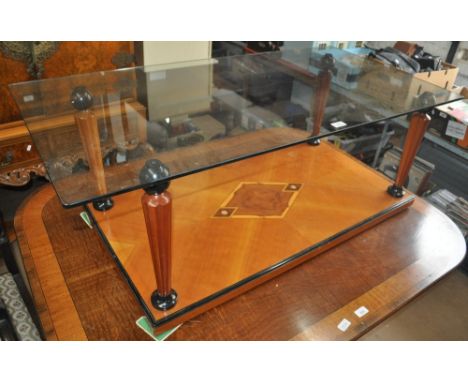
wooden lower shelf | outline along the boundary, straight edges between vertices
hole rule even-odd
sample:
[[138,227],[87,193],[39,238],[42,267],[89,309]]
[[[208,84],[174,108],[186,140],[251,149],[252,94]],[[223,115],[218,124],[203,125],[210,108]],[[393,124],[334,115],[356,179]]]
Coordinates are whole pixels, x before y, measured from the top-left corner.
[[383,176],[324,141],[319,147],[303,144],[174,180],[168,188],[173,197],[173,254],[172,287],[178,292],[178,301],[175,307],[163,313],[153,308],[150,301],[151,294],[156,288],[143,214],[140,201],[143,190],[136,191],[114,197],[115,206],[107,212],[99,212],[89,208],[103,237],[124,272],[157,331],[165,330],[191,318],[311,258],[408,207],[415,197],[408,193],[401,199],[392,198],[386,191],[391,182]]

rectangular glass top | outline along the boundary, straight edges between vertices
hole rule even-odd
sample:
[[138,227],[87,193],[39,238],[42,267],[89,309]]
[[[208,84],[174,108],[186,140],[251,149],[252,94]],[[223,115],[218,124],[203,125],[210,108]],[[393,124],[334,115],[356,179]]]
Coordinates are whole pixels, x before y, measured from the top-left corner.
[[365,125],[376,125],[387,119],[450,102],[462,97],[365,56],[351,52],[325,53],[311,49],[298,49],[281,52],[254,54],[150,67],[137,67],[12,84],[10,88],[58,195],[65,206],[72,206],[136,189],[154,187],[176,178],[267,152],[302,143]]

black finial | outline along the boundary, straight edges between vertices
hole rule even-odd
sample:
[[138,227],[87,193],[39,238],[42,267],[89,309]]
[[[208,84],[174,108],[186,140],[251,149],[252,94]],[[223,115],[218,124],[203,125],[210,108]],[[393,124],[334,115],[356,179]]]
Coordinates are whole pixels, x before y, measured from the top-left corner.
[[139,176],[140,183],[144,185],[149,185],[144,188],[146,192],[151,194],[164,192],[169,186],[169,181],[160,181],[166,179],[170,176],[170,172],[168,168],[160,161],[156,159],[148,159],[141,170]]
[[416,102],[418,107],[425,108],[432,108],[436,103],[436,99],[433,93],[426,91],[419,95]]
[[331,71],[335,75],[337,71],[336,64],[336,60],[331,53],[327,53],[320,58],[320,63],[319,65],[320,69],[325,70]]
[[79,87],[74,88],[71,94],[70,101],[74,108],[81,111],[84,110],[89,109],[93,104],[93,97],[86,87],[82,86],[77,86]]

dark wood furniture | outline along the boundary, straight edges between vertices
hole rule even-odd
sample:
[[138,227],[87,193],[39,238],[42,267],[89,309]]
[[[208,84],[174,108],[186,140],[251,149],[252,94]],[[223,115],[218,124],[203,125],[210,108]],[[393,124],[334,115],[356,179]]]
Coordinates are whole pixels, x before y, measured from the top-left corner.
[[8,89],[8,84],[42,78],[50,78],[101,70],[107,70],[131,66],[134,60],[134,43],[130,41],[96,42],[89,41],[83,42],[74,41],[54,42],[9,42],[0,42],[0,71],[2,75],[0,79],[0,185],[13,186],[23,186],[29,182],[32,174],[45,176],[46,171],[22,119],[19,110]]
[[23,121],[18,121],[0,125],[0,185],[15,186],[23,186],[30,182],[31,174],[36,174],[41,176],[45,176],[46,172],[43,164],[36,149],[33,144],[31,137]]
[[42,41],[27,42],[1,41],[0,46],[0,71],[2,75],[0,79],[0,124],[21,120],[20,112],[8,89],[8,84],[39,79],[59,77],[101,70],[108,70],[131,66],[134,60],[134,41],[64,41],[60,42]]
[[[46,176],[46,170],[24,121],[0,124],[0,185],[20,187],[29,183],[32,175]],[[65,147],[62,151],[66,152],[66,143],[71,139],[79,139],[80,135],[75,126],[75,117],[71,115],[65,115],[43,121],[38,121],[30,125],[30,129],[43,134],[36,137],[39,150],[49,146]],[[89,118],[95,122],[109,118],[121,112],[121,105],[110,104],[106,109]],[[136,102],[129,103],[135,111],[143,116],[146,112],[144,106]],[[93,140],[93,135],[82,135],[89,140],[89,145],[93,148],[92,153],[96,154],[98,146],[92,146]],[[70,154],[67,160],[71,166],[76,163],[77,158]],[[83,111],[80,116],[87,115]],[[113,148],[105,147],[108,151]]]
[[7,229],[3,219],[3,215],[0,210],[0,258],[3,260],[8,271],[14,275],[19,273],[19,271],[12,252],[10,246],[9,238],[7,233]]
[[[466,252],[465,242],[457,227],[443,214],[418,197],[410,208],[332,249],[249,291],[183,324],[170,338],[174,340],[272,340],[355,339],[386,318],[458,265]],[[60,204],[51,186],[47,185],[25,201],[15,218],[15,228],[35,302],[46,338],[62,340],[139,340],[150,339],[134,323],[144,313],[95,229],[88,228],[79,215],[81,208],[65,210]],[[344,317],[352,323],[346,332],[340,331],[337,326]],[[370,312],[359,319],[353,312],[364,305]]]

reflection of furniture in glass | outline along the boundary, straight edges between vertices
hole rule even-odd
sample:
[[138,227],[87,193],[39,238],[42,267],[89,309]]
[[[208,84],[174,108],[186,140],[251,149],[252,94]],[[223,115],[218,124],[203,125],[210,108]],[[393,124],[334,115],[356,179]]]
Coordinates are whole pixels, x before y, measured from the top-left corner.
[[77,73],[126,67],[133,63],[133,42],[88,42],[12,41],[1,41],[0,46],[0,71],[2,75],[0,83],[0,185],[20,187],[30,182],[32,175],[45,176],[46,172],[38,152],[32,143],[31,138],[23,122],[20,118],[20,113],[6,85],[10,83],[42,78],[60,77]]
[[23,186],[29,183],[31,179],[31,174],[45,176],[46,172],[38,153],[32,143],[31,138],[23,121],[19,121],[0,125],[0,185],[15,186]]
[[[404,187],[419,196],[422,195],[430,189],[429,181],[434,170],[434,165],[418,157],[415,157],[413,166],[412,166],[404,185]],[[402,150],[396,147],[394,147],[387,151],[384,156],[379,166],[379,170],[384,174],[391,179],[395,179],[401,159]]]
[[69,76],[75,74],[103,70],[109,70],[132,66],[134,59],[134,41],[64,41],[60,42],[44,41],[0,41],[0,71],[2,75],[0,82],[0,124],[21,120],[20,113],[8,89],[8,84],[45,78]]
[[[314,256],[409,206],[415,197],[404,193],[402,186],[427,123],[424,110],[455,98],[448,92],[434,87],[431,96],[409,108],[399,104],[390,109],[358,89],[337,92],[330,84],[332,57],[324,58],[319,76],[311,74],[276,54],[260,54],[206,61],[175,67],[137,68],[13,86],[12,90],[20,106],[33,138],[38,135],[38,121],[45,122],[58,114],[76,118],[81,139],[70,139],[67,146],[69,152],[85,153],[88,164],[66,174],[55,169],[57,147],[42,151],[50,177],[64,205],[73,206],[90,202],[106,213],[91,212],[107,243],[122,266],[153,324],[160,330],[200,313]],[[359,107],[366,110],[352,125],[343,127],[341,131],[415,111],[395,185],[327,144],[317,144],[319,138],[333,134],[320,130],[326,106],[336,106],[355,98],[360,99]],[[107,107],[113,94],[138,94],[140,72],[155,80],[154,88],[159,94],[147,110],[158,110],[157,119],[128,121],[128,125],[146,146],[145,136],[151,136],[151,148],[130,153],[128,149],[120,160],[106,162],[102,148],[115,140],[96,122],[95,113]],[[311,132],[292,115],[301,110],[291,101],[293,82],[302,82],[309,94],[309,114],[314,122]],[[197,75],[201,71],[211,74],[206,77],[209,96],[192,92],[187,98],[173,92],[181,87],[179,79],[184,77],[188,90],[200,79]],[[36,104],[26,105],[25,97],[38,95]],[[95,204],[110,197],[115,201],[101,208]],[[246,102],[232,102],[233,92]],[[386,72],[387,68],[377,65],[372,70]],[[120,109],[132,101],[120,99]],[[145,189],[143,196],[131,191]],[[140,255],[151,251],[152,258]],[[366,71],[373,65],[366,62]]]

